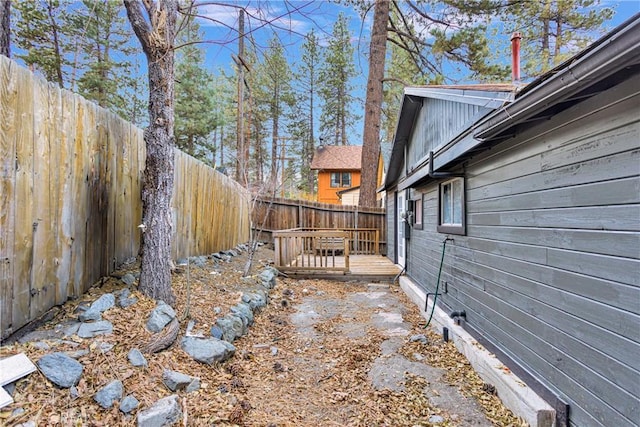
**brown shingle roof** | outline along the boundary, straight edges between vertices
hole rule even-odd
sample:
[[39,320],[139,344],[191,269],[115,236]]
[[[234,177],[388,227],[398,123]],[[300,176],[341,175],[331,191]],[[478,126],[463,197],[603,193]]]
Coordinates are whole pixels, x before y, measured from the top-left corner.
[[361,164],[362,146],[324,146],[324,147],[316,149],[311,164],[311,170],[361,170]]

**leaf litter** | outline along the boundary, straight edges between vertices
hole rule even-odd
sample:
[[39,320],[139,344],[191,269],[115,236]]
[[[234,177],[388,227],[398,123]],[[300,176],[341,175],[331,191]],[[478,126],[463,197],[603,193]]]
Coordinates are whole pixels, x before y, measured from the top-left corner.
[[[23,352],[34,362],[51,351],[74,352],[85,369],[74,396],[70,389],[56,388],[38,371],[18,381],[13,395],[14,403],[0,410],[0,425],[14,426],[32,420],[39,426],[132,426],[136,424],[135,412],[127,416],[120,412],[117,404],[107,411],[92,400],[98,390],[116,378],[124,383],[125,395],[134,395],[140,402],[138,410],[149,407],[157,400],[172,394],[162,382],[163,369],[171,369],[201,379],[201,389],[191,393],[179,392],[183,415],[179,426],[430,426],[429,418],[435,415],[443,417],[438,426],[456,426],[456,420],[443,410],[431,404],[425,390],[430,384],[423,378],[407,374],[403,392],[374,389],[367,375],[375,359],[381,355],[380,344],[385,338],[373,327],[357,339],[334,333],[346,323],[362,323],[371,313],[359,308],[346,318],[338,316],[313,325],[314,338],[300,334],[289,320],[299,302],[310,292],[330,298],[344,298],[350,293],[362,291],[362,284],[324,280],[298,280],[282,277],[270,295],[270,303],[258,313],[248,333],[234,342],[237,350],[234,357],[224,363],[210,366],[196,362],[180,348],[179,342],[190,320],[195,321],[193,332],[208,336],[217,316],[222,316],[239,301],[243,292],[251,289],[251,281],[241,278],[247,255],[243,253],[228,262],[208,260],[204,268],[190,266],[172,274],[172,286],[177,298],[175,309],[180,323],[179,339],[165,351],[145,355],[149,367],[135,368],[128,363],[127,354],[131,348],[143,348],[153,336],[144,326],[156,302],[132,290],[139,302],[127,308],[113,307],[102,315],[113,324],[113,334],[86,340],[73,336],[69,339],[44,341],[49,348],[31,342],[0,346],[0,358]],[[413,334],[424,333],[428,338],[428,344],[406,341],[399,352],[412,361],[416,352],[424,356],[423,363],[446,370],[443,380],[477,402],[489,420],[496,426],[526,426],[525,422],[504,407],[491,385],[485,384],[451,342],[445,344],[434,331],[424,329],[425,321],[417,309],[398,288],[391,287],[408,309],[403,315],[413,326]],[[102,279],[80,299],[65,303],[44,329],[76,319],[78,305],[90,303],[104,293],[124,288],[117,275]],[[273,250],[260,246],[252,273],[257,274],[273,257]],[[108,351],[103,351],[102,343],[114,346]]]

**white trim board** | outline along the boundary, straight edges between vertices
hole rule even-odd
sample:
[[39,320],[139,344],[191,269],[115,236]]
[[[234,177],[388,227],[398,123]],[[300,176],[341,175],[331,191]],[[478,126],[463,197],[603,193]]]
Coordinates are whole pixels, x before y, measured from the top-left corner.
[[12,403],[13,403],[13,399],[1,386],[11,383],[35,371],[36,367],[24,353],[21,353],[16,355],[0,360],[0,408]]

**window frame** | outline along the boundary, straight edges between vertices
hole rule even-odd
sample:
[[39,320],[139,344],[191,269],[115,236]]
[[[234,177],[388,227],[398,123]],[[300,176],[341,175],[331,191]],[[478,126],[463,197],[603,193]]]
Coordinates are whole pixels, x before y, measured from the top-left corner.
[[414,229],[423,230],[424,206],[424,194],[419,193],[417,198],[413,199],[413,204],[414,208],[412,222],[412,226]]
[[[335,171],[330,173],[330,188],[351,188],[352,176],[351,172]],[[344,184],[346,175],[348,178],[348,184],[346,185]],[[338,178],[334,182],[334,177]]]
[[[466,214],[465,179],[460,177],[441,182],[438,187],[438,221],[437,232],[445,234],[466,235]],[[459,198],[460,214],[460,223],[455,222],[447,223],[443,223],[444,215],[444,192],[448,185],[451,189],[450,210],[452,218],[455,218],[456,199],[457,201]],[[455,193],[453,184],[460,181],[461,185],[460,194]]]

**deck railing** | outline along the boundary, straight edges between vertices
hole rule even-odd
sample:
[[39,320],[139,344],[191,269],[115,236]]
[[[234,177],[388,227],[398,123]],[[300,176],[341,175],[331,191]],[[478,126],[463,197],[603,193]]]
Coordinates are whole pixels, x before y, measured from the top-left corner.
[[349,254],[366,255],[379,254],[379,231],[375,229],[304,229],[298,228],[273,232],[276,268],[282,271],[293,270],[316,271],[330,271],[349,272]]

